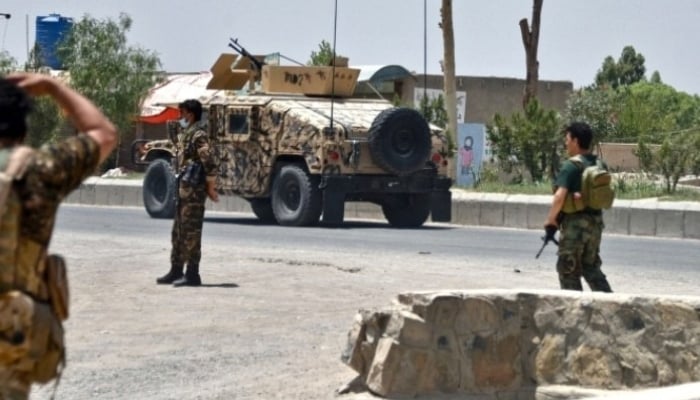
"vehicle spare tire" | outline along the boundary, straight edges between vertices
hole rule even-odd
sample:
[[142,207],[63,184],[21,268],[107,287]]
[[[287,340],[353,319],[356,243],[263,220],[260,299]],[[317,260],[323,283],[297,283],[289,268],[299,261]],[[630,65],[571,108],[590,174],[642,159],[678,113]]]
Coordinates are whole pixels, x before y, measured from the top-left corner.
[[147,213],[154,218],[173,218],[175,214],[176,179],[168,161],[161,159],[157,159],[150,163],[146,171],[143,182],[143,200]]
[[432,146],[430,128],[424,117],[416,110],[409,108],[391,108],[381,112],[374,120],[369,130],[368,139],[371,156],[374,162],[388,172],[399,175],[409,174],[423,168],[429,159]]

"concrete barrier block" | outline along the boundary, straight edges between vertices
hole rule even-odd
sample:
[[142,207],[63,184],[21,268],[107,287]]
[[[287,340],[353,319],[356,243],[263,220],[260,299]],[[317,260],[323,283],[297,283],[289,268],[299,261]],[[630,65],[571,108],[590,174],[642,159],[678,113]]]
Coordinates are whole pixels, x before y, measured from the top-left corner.
[[690,209],[685,211],[685,224],[684,226],[685,238],[700,239],[700,209]]
[[635,200],[630,211],[629,233],[632,235],[653,236],[656,234],[656,213],[658,206],[658,199],[647,199],[645,200]]
[[128,186],[123,188],[123,201],[122,206],[143,207],[143,192],[141,186]]
[[207,198],[206,202],[205,203],[205,209],[209,211],[220,211],[218,212],[228,211],[228,207],[227,205],[229,196],[220,196],[219,200],[220,201],[216,203]]
[[384,216],[380,206],[372,203],[362,202],[353,202],[355,209],[355,218],[366,219],[377,219],[384,220]]
[[528,227],[527,207],[528,203],[528,196],[522,195],[511,195],[506,198],[504,205],[504,226],[509,227],[524,229]]
[[80,189],[80,187],[69,193],[63,201],[65,203],[76,204],[80,204],[81,187]]
[[96,201],[96,185],[92,183],[82,183],[79,188],[80,193],[79,204],[84,204],[88,205],[99,204]]
[[507,194],[496,194],[484,193],[480,200],[481,203],[479,215],[479,225],[492,226],[504,226],[504,204],[507,198]]
[[123,206],[124,202],[124,196],[125,192],[124,187],[113,185],[109,185],[104,187],[108,197],[109,195],[107,205],[114,206]]
[[542,229],[543,227],[549,211],[551,207],[551,198],[546,199],[539,197],[535,198],[531,198],[527,205],[527,229]]
[[471,198],[469,199],[461,199],[457,201],[453,201],[452,216],[452,223],[466,225],[479,225],[480,205],[480,201]]
[[629,234],[629,230],[631,209],[631,202],[628,200],[615,200],[613,207],[608,210],[604,210],[603,217],[605,225],[605,231],[610,233],[621,234]]
[[671,237],[682,238],[685,236],[684,227],[684,221],[685,211],[688,207],[687,202],[660,202],[656,214],[656,236],[665,237]]

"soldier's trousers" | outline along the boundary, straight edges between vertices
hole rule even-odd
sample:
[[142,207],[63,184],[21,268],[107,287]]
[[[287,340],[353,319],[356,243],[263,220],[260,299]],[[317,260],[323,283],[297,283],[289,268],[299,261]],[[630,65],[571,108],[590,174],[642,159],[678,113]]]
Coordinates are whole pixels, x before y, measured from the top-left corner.
[[600,257],[600,244],[604,226],[602,215],[594,215],[582,213],[565,214],[560,226],[560,234],[557,267],[561,289],[582,290],[581,277],[585,279],[592,291],[612,292],[606,277],[601,270],[602,261]]
[[204,185],[192,187],[184,183],[180,183],[179,192],[179,197],[173,224],[171,238],[172,245],[171,256],[171,265],[178,268],[182,268],[186,264],[192,266],[199,265],[201,257],[201,239],[206,197],[206,193]]

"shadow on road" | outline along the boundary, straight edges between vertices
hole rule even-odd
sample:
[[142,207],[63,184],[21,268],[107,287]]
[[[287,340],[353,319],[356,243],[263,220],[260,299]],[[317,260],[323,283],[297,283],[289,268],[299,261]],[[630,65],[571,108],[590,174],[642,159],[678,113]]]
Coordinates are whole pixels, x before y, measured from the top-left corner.
[[196,287],[203,288],[238,288],[239,286],[238,284],[234,283],[222,283],[218,284],[212,283],[202,283],[201,285],[197,286],[181,286],[184,287],[192,287],[192,288]]
[[[394,228],[386,222],[380,221],[375,222],[371,221],[349,220],[339,225],[330,225],[322,223],[315,226],[298,228],[314,228],[337,229],[391,229],[414,230],[448,230],[455,229],[451,226],[442,226],[426,225],[416,228]],[[204,221],[209,223],[226,224],[236,224],[250,226],[278,226],[275,224],[265,223],[256,218],[226,217],[205,217]]]

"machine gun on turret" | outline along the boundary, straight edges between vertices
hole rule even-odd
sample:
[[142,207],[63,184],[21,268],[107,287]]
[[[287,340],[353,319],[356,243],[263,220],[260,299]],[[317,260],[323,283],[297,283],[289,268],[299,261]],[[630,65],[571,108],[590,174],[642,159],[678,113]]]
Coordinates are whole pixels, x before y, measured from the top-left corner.
[[243,46],[238,43],[238,39],[230,38],[228,46],[238,53],[243,57],[248,59],[250,61],[251,65],[255,70],[258,74],[262,72],[262,68],[266,63],[257,58],[249,53]]

